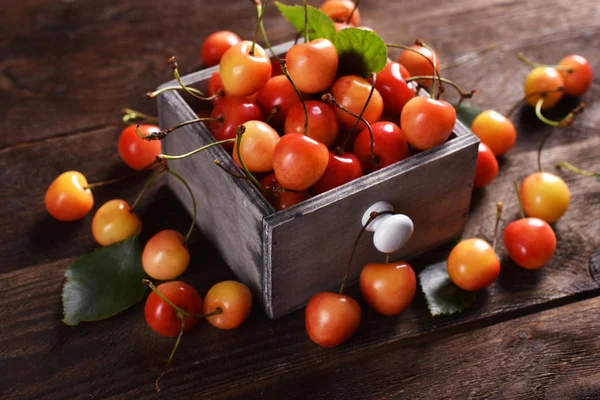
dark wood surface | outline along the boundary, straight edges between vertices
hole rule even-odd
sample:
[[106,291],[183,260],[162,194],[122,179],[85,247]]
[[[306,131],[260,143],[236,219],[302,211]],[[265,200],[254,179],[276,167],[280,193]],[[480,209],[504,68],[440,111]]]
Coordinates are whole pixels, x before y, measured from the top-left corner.
[[[600,246],[600,186],[596,181],[558,171],[571,188],[572,200],[568,214],[554,226],[559,240],[556,256],[542,271],[527,272],[506,261],[499,279],[467,312],[450,317],[430,318],[420,293],[407,312],[396,318],[381,318],[366,308],[358,334],[342,347],[330,351],[313,345],[306,337],[302,310],[272,322],[256,306],[249,320],[237,331],[219,331],[204,323],[186,337],[158,397],[153,390],[153,381],[162,368],[173,342],[150,331],[144,321],[142,303],[109,320],[70,327],[61,324],[60,292],[65,268],[77,257],[95,248],[90,232],[91,215],[77,223],[61,224],[48,217],[43,207],[43,194],[50,181],[63,170],[78,169],[94,182],[126,172],[116,153],[116,140],[121,129],[119,109],[127,106],[155,114],[155,104],[139,100],[142,93],[171,78],[165,61],[169,55],[178,55],[183,72],[199,69],[198,52],[203,38],[216,29],[231,29],[249,38],[255,20],[249,1],[143,1],[89,0],[77,2],[26,0],[4,4],[0,34],[0,191],[0,266],[0,398],[16,399],[117,398],[325,398],[380,399],[385,398],[600,399],[600,298],[598,258],[590,269],[590,258]],[[374,26],[387,41],[409,43],[418,36],[435,46],[444,62],[499,42],[505,46],[475,61],[447,71],[446,75],[465,87],[479,89],[473,102],[505,112],[522,94],[522,81],[528,70],[513,57],[519,50],[550,64],[571,53],[584,54],[600,72],[600,3],[593,1],[548,1],[462,0],[451,2],[362,0],[363,24]],[[475,191],[464,237],[480,235],[489,239],[496,200],[506,203],[505,223],[518,214],[510,183],[535,170],[536,146],[548,130],[523,109],[513,117],[520,134],[516,146],[501,162],[501,175],[488,189]],[[598,77],[584,99],[589,107],[570,128],[556,130],[546,145],[542,164],[549,171],[557,161],[568,160],[584,169],[600,169],[600,87]],[[161,228],[185,229],[190,217],[162,180],[141,203],[140,212],[144,225],[143,240]],[[182,278],[204,294],[213,283],[234,276],[200,232],[194,232],[191,245],[192,265]],[[117,196],[132,201],[143,184],[142,178],[95,191],[97,205]],[[265,24],[274,43],[292,38],[292,29],[270,8]],[[414,262],[416,269],[444,253],[442,248]]]

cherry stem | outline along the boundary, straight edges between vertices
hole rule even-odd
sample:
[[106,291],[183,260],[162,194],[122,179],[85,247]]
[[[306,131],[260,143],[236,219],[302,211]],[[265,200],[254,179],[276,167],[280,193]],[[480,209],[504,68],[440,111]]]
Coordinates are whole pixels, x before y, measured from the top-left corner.
[[540,67],[545,67],[552,68],[558,70],[562,70],[570,73],[574,72],[572,68],[568,66],[552,65],[541,64],[533,61],[529,59],[522,53],[518,53],[517,56],[518,59],[527,65],[533,68]]
[[260,12],[258,16],[258,20],[256,28],[254,33],[252,46],[251,47],[249,53],[252,56],[254,56],[255,49],[259,31],[262,25],[262,23],[264,16],[266,5],[267,7],[268,0],[265,0],[263,5],[260,8]]
[[397,44],[385,43],[385,47],[397,48],[405,50],[410,51],[419,55],[427,60],[431,65],[435,73],[437,70],[435,66],[435,65],[431,59],[410,46]]
[[193,90],[185,85],[182,80],[179,73],[177,60],[175,56],[171,56],[168,61],[169,65],[173,72],[174,77],[180,85],[183,90],[193,97],[204,101],[208,100],[212,100],[218,95],[214,95],[209,97],[204,96],[204,94],[196,89]]
[[544,144],[549,138],[552,134],[554,130],[550,130],[548,134],[544,136],[544,137],[540,143],[538,148],[537,155],[537,160],[538,172],[543,172],[543,171],[541,163],[541,156]]
[[184,154],[175,156],[170,155],[162,154],[157,155],[157,159],[162,160],[167,160],[182,159],[193,155],[209,148],[219,145],[236,142],[234,138],[229,139],[225,139],[220,141],[214,142]]
[[143,279],[141,283],[148,287],[177,312],[186,317],[201,318],[205,318],[217,315],[223,314],[223,310],[219,307],[218,307],[213,311],[209,313],[203,314],[196,314],[190,313],[181,308],[177,306],[173,303],[161,293],[155,285],[148,279]]
[[167,129],[146,134],[142,133],[139,129],[139,125],[136,126],[136,133],[138,137],[147,141],[160,140],[164,139],[168,134],[180,128],[194,123],[214,121],[223,123],[224,119],[221,115],[221,117],[215,118],[209,117],[192,119],[192,120],[185,121]]
[[346,21],[347,26],[350,22],[353,16],[357,10],[360,3],[360,0],[355,0],[355,3],[354,7],[348,17]]
[[525,215],[520,196],[520,193],[519,182],[515,180],[513,183],[513,184],[518,201],[519,206],[519,210],[521,218],[525,218],[526,217]]
[[432,58],[432,62],[434,73],[434,78],[437,74],[438,82],[438,93],[436,98],[435,93],[435,79],[432,83],[431,94],[431,98],[439,99],[443,92],[443,88],[441,79],[440,74],[436,66],[436,54],[433,49],[422,41],[418,40],[414,43],[425,48],[430,51]]
[[[372,79],[371,88],[368,96],[363,107],[357,117],[357,118],[354,123],[350,130],[349,135],[351,135],[358,124],[363,118],[362,116],[363,116],[369,104],[376,86],[376,74],[372,72]],[[373,157],[373,149],[374,145],[373,141],[373,137],[371,137],[371,157]]]
[[93,183],[88,185],[83,189],[90,189],[99,187],[119,182],[133,177],[139,175],[139,173],[146,171],[150,169],[154,166],[160,162],[157,160],[155,160],[142,169],[125,175],[117,178]]
[[433,76],[412,76],[404,81],[408,82],[406,83],[418,80],[434,80],[438,79],[443,82],[449,84],[454,87],[461,97],[461,101],[466,98],[467,99],[472,98],[476,90],[471,90],[470,92],[466,92],[461,89],[460,86],[451,80],[446,78]]
[[138,195],[136,199],[130,209],[131,214],[139,203],[143,195],[151,184],[160,174],[166,170],[166,165],[164,165],[159,168],[155,170],[152,174],[147,180],[144,186]]
[[294,89],[302,104],[305,116],[304,127],[304,135],[308,135],[308,110],[305,103],[301,93],[294,82],[289,72],[287,67],[286,60],[282,58],[279,59],[281,69],[283,73],[290,82]]
[[280,111],[280,107],[277,105],[275,105],[270,112],[268,117],[266,118],[264,122],[267,124],[269,124],[269,123],[274,116]]
[[555,127],[563,127],[569,125],[577,114],[581,113],[585,107],[585,103],[581,103],[562,119],[558,121],[551,120],[542,115],[542,106],[546,98],[546,94],[542,94],[538,100],[535,107],[535,112],[537,117],[543,122],[548,125]]
[[556,168],[559,169],[563,167],[569,170],[570,171],[583,176],[600,178],[600,173],[598,173],[591,171],[585,170],[578,168],[566,161],[563,161],[556,164]]
[[204,97],[202,92],[194,88],[189,87],[185,88],[180,86],[169,86],[157,90],[153,92],[149,92],[145,93],[144,98],[146,100],[150,100],[165,92],[176,90],[174,91],[181,90],[188,91],[195,93],[194,97],[203,99],[204,100],[212,100],[218,97],[223,95],[222,91],[220,91],[216,94],[212,96],[208,97]]
[[[254,3],[257,11],[257,15],[260,21],[259,25],[261,34],[265,43],[265,44],[271,53],[271,57],[275,57],[276,55],[268,38],[264,26],[262,19],[260,19],[260,17],[263,11],[263,5],[261,0],[254,0]],[[267,3],[267,1],[266,0],[265,3],[265,7]]]
[[464,64],[474,60],[488,53],[500,48],[504,45],[498,43],[471,53],[469,53],[459,57],[447,64],[442,64],[441,67],[442,70],[447,70]]
[[238,160],[245,175],[264,193],[270,193],[254,176],[248,169],[245,164],[242,158],[241,153],[241,145],[242,137],[245,132],[246,128],[244,125],[239,125],[236,131],[236,136],[235,149]]
[[214,160],[214,164],[216,165],[225,172],[229,175],[235,178],[244,179],[249,179],[248,176],[236,174],[230,171],[224,166],[223,166],[219,160]]
[[183,177],[167,166],[165,167],[166,171],[179,180],[186,188],[192,200],[193,210],[192,222],[190,227],[184,239],[184,245],[186,245],[192,233],[195,226],[197,213],[197,206],[195,197],[187,181]]
[[385,262],[386,264],[390,262],[390,258],[391,254],[389,253],[385,255],[387,256],[386,257]]
[[304,10],[304,39],[307,44],[309,42],[308,29],[308,5],[306,0],[303,0]]
[[530,97],[537,96],[548,95],[546,94],[560,92],[564,91],[564,88],[562,86],[555,89],[548,91],[538,91],[530,93],[517,101],[513,104],[509,110],[505,115],[509,119],[512,115],[521,104],[529,99]]
[[120,111],[124,114],[122,118],[123,123],[128,124],[126,125],[131,125],[135,123],[134,121],[140,119],[147,121],[145,122],[150,122],[154,123],[158,122],[158,118],[147,114],[141,113],[141,112],[126,108],[125,108]]
[[180,343],[182,335],[183,335],[185,327],[185,319],[182,314],[178,312],[177,317],[181,320],[181,324],[179,333],[176,341],[164,368],[160,375],[157,378],[155,382],[155,388],[156,392],[160,392],[160,381],[164,376],[168,370],[173,360],[176,351]]
[[392,214],[394,213],[391,211],[378,212],[374,211],[370,214],[369,218],[365,224],[361,229],[354,243],[349,263],[344,277],[340,288],[338,293],[341,294],[344,292],[349,275],[356,250],[360,239],[362,235],[371,222],[381,215],[388,214]]
[[498,229],[501,218],[503,206],[503,202],[498,202],[497,205],[497,209],[496,220],[494,230],[494,234],[492,246],[493,250],[495,251],[496,246]]

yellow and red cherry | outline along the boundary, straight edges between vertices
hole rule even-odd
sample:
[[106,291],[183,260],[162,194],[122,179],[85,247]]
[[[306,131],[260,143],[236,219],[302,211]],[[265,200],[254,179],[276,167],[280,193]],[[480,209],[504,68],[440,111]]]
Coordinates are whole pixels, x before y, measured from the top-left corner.
[[237,281],[223,281],[216,284],[210,288],[205,297],[203,306],[204,314],[208,314],[221,309],[221,313],[206,318],[208,322],[217,328],[225,330],[234,329],[240,326],[249,316],[252,306],[252,295],[247,286]]
[[417,96],[407,102],[402,111],[400,119],[400,125],[408,143],[412,146],[419,150],[426,150],[442,144],[448,139],[454,128],[456,121],[456,112],[453,106],[449,103],[442,100],[437,100],[427,97]]
[[[323,102],[315,100],[307,100],[305,103],[308,113],[308,128],[307,135],[311,138],[329,147],[335,142],[339,131],[339,124],[334,110],[327,104]],[[295,133],[304,134],[305,114],[302,104],[297,104],[289,110],[285,120],[284,129],[284,133]]]
[[[354,10],[355,7],[355,2],[351,0],[327,0],[321,5],[320,10],[330,17],[333,21],[338,22],[346,23],[348,21],[352,25],[356,27],[360,24],[360,14],[358,9]],[[355,13],[352,13],[353,9]],[[347,19],[350,18],[350,21]]]
[[560,69],[559,72],[561,74],[564,81],[564,93],[571,96],[581,96],[590,88],[593,81],[593,70],[588,60],[582,56],[576,55],[569,55],[561,60],[557,66],[569,68],[566,70]]
[[338,54],[336,49],[332,42],[327,39],[317,39],[307,43],[298,44],[290,48],[287,53],[285,58],[288,71],[299,91],[310,94],[318,93],[329,88],[335,79],[338,67]]
[[371,137],[368,128],[363,129],[356,137],[353,148],[353,152],[360,161],[362,168],[365,173],[370,173],[393,164],[408,157],[409,155],[409,147],[403,131],[394,123],[385,121],[380,121],[371,125],[373,137],[373,153],[371,156]]
[[239,148],[242,159],[247,169],[251,172],[259,173],[262,172],[270,172],[273,168],[273,154],[275,147],[280,139],[279,134],[269,125],[261,121],[248,121],[243,124],[245,128],[245,133],[241,136],[237,135],[232,155],[234,162],[241,167],[237,154],[237,141],[241,139]]
[[541,107],[543,109],[551,108],[560,101],[564,93],[564,80],[562,76],[555,68],[549,67],[545,67],[539,66],[530,71],[526,78],[524,89],[527,102],[534,108],[541,96],[544,96],[544,100]]
[[275,174],[270,174],[261,180],[261,183],[266,190],[270,192],[270,195],[266,197],[276,211],[284,210],[297,204],[311,197],[306,191],[290,191],[283,189],[276,179]]
[[403,108],[406,103],[415,96],[413,89],[408,86],[405,76],[409,72],[400,64],[395,62],[391,62],[386,65],[382,71],[377,74],[375,86],[382,98],[384,103],[384,110],[388,113],[395,116],[400,115]]
[[50,185],[45,194],[45,205],[46,209],[51,216],[60,221],[73,221],[78,220],[86,216],[92,209],[94,202],[93,196],[91,191],[88,187],[88,183],[84,175],[76,171],[67,171],[58,176]]
[[[152,329],[161,335],[170,337],[174,337],[179,335],[183,318],[184,327],[182,331],[187,332],[194,328],[200,320],[200,318],[189,316],[178,316],[179,312],[158,296],[158,294],[151,292],[146,300],[144,311],[146,322]],[[161,294],[174,304],[188,313],[198,315],[202,314],[203,306],[202,298],[194,288],[186,283],[178,281],[173,281],[160,284],[157,288]]]
[[495,156],[489,147],[481,141],[478,148],[478,155],[476,165],[473,188],[483,188],[492,182],[498,174],[499,168],[498,162]]
[[549,223],[555,222],[565,214],[569,206],[570,200],[570,192],[566,183],[559,176],[545,172],[538,172],[527,176],[522,183],[520,189],[520,197],[523,209],[527,216],[539,218]]
[[130,206],[125,200],[115,199],[107,202],[100,207],[96,212],[92,221],[92,234],[97,243],[103,246],[107,246],[124,240],[133,235],[140,235],[142,228],[142,224],[140,220],[131,210]]
[[[219,101],[223,99],[225,93],[219,70],[215,70],[211,76],[208,82],[208,86],[207,91],[209,97],[215,96],[212,100],[213,105],[216,105]],[[223,96],[217,96],[220,92]]]
[[142,266],[147,275],[154,279],[166,281],[175,279],[185,272],[190,262],[190,254],[184,244],[185,240],[183,236],[179,232],[172,230],[163,230],[154,235],[146,244],[142,253]]
[[346,295],[330,292],[321,292],[313,296],[307,304],[305,312],[305,328],[310,339],[315,343],[325,347],[335,347],[347,341],[357,330],[361,320],[361,309],[359,304],[352,298]]
[[271,62],[264,49],[259,45],[255,43],[253,53],[250,53],[254,43],[250,41],[241,41],[226,51],[223,55],[221,59],[219,68],[224,89],[230,96],[247,96],[259,91],[263,88],[271,76]]
[[486,110],[479,114],[473,121],[471,127],[472,132],[485,144],[489,147],[493,154],[498,157],[504,154],[511,149],[515,144],[517,135],[515,127],[510,120],[503,115],[493,110]]
[[449,256],[447,262],[447,268],[450,279],[459,287],[465,290],[472,291],[477,291],[485,288],[491,285],[498,277],[500,270],[500,262],[494,250],[490,244],[484,240],[476,238],[463,240],[454,247]]
[[203,43],[200,54],[202,63],[207,68],[217,65],[226,51],[240,42],[241,40],[239,36],[233,32],[229,31],[217,31],[208,36]]
[[[398,62],[407,69],[411,76],[434,76],[433,61],[433,57],[435,54],[435,64],[437,72],[440,73],[441,69],[440,59],[435,51],[431,51],[425,47],[418,45],[414,45],[410,47],[421,54],[419,54],[409,50],[404,50],[399,57]],[[432,80],[418,80],[416,81],[426,87],[430,87]]]
[[341,154],[337,154],[334,152],[329,152],[329,159],[327,167],[323,175],[312,187],[311,191],[315,194],[321,194],[358,178],[362,176],[362,168],[359,160],[354,154],[345,152]]
[[[156,140],[149,141],[141,138],[136,134],[136,125],[130,125],[121,132],[118,144],[119,153],[123,161],[130,167],[138,171],[146,168],[155,161],[157,156],[161,153],[161,142]],[[160,127],[153,125],[138,125],[137,128],[142,134],[147,135],[160,131]]]
[[[243,97],[225,96],[214,107],[210,116],[216,120],[209,121],[208,128],[217,141],[235,138],[238,126],[250,120],[263,120],[263,115],[261,109],[257,104]],[[223,146],[230,150],[234,145],[230,143]]]
[[283,136],[276,145],[273,154],[273,169],[278,182],[283,188],[291,190],[302,191],[307,189],[318,181],[324,173],[327,167],[329,159],[329,151],[325,145],[305,135],[294,133],[290,133]]
[[411,303],[416,292],[417,283],[415,274],[411,266],[405,262],[396,262],[383,264],[372,263],[365,266],[360,275],[360,286],[363,297],[370,307],[380,314],[388,316],[398,315],[407,309]]
[[[332,93],[338,103],[347,110],[355,114],[360,114],[372,90],[372,85],[367,80],[355,75],[346,75],[336,80],[332,87]],[[383,100],[377,89],[374,89],[370,100],[362,116],[370,125],[379,120],[383,112]],[[335,112],[342,126],[350,128],[354,125],[357,119],[343,110],[336,108]],[[361,120],[356,126],[361,130],[367,127]]]
[[257,93],[256,102],[263,112],[264,115],[269,115],[276,106],[277,111],[270,120],[270,124],[275,127],[282,126],[290,109],[298,106],[302,107],[301,102],[290,81],[283,75],[279,75],[269,79],[266,85]]
[[523,268],[530,269],[537,269],[542,267],[548,263],[554,255],[556,248],[556,236],[550,225],[545,221],[538,218],[523,218],[509,224],[504,231],[504,244],[510,258]]

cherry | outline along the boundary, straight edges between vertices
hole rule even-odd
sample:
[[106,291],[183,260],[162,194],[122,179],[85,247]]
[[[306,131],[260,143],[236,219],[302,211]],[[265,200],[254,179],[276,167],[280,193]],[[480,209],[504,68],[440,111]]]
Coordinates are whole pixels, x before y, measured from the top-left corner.
[[201,50],[201,59],[205,67],[211,67],[218,64],[226,51],[241,41],[240,37],[236,34],[230,31],[217,31],[208,36],[203,43]]
[[222,82],[226,92],[233,96],[247,96],[256,92],[263,88],[271,76],[271,62],[264,49],[259,45],[250,41],[242,41],[232,47],[223,54],[220,63],[220,71]]
[[537,269],[542,267],[549,262],[556,250],[556,237],[554,232],[547,222],[538,218],[523,218],[509,224],[504,231],[504,243],[509,256],[519,265],[527,269]]
[[277,180],[274,174],[270,174],[263,178],[261,182],[264,188],[272,194],[267,198],[276,211],[284,210],[305,200],[311,197],[309,195],[306,191],[290,191],[283,189]]
[[[355,75],[347,75],[336,80],[332,87],[332,92],[337,102],[347,110],[355,114],[360,114],[372,90],[372,86],[367,80]],[[371,99],[365,111],[362,116],[370,125],[379,120],[383,111],[383,100],[377,89],[374,88]],[[341,124],[348,129],[355,125],[357,118],[336,107],[335,111]],[[355,126],[361,130],[367,126],[361,121]]]
[[298,44],[289,49],[285,57],[288,70],[297,88],[302,92],[311,94],[323,91],[330,87],[336,77],[338,66],[338,54],[336,49],[332,42],[326,39],[317,39],[307,43]]
[[483,188],[493,181],[497,175],[499,170],[499,166],[496,158],[489,147],[481,141],[478,148],[478,155],[475,172],[474,182],[473,186],[476,188]]
[[[347,22],[355,26],[358,26],[360,22],[360,14],[358,9],[354,10],[355,8],[355,3],[350,0],[327,0],[321,5],[320,10],[330,17],[333,21],[346,23]],[[349,17],[351,19],[348,21]]]
[[[328,147],[334,143],[339,131],[339,125],[334,111],[328,104],[315,100],[307,100],[305,103],[308,114],[308,128],[307,135],[311,138],[322,143]],[[304,109],[302,104],[298,104],[290,109],[285,120],[284,129],[285,133],[297,133],[304,134],[305,116]]]
[[314,140],[305,135],[294,133],[290,133],[283,136],[276,145],[273,154],[273,169],[277,179],[281,186],[290,190],[302,191],[307,189],[318,181],[322,176],[326,170],[329,158],[329,152],[325,145]]
[[[210,131],[217,141],[228,139],[232,139],[236,137],[236,130],[239,125],[251,120],[263,120],[262,112],[257,104],[245,98],[239,97],[226,96],[217,103],[211,113],[211,118],[220,119],[223,121],[211,121],[208,125]],[[232,143],[223,147],[232,148]]]
[[266,116],[272,111],[274,107],[278,108],[271,120],[271,124],[276,127],[283,124],[289,111],[296,106],[302,107],[301,102],[289,80],[283,75],[279,75],[269,79],[265,87],[258,92],[256,101]]
[[208,82],[208,88],[207,90],[209,98],[210,97],[215,97],[212,100],[213,105],[215,105],[223,99],[223,96],[214,96],[221,92],[224,96],[225,93],[221,77],[219,70],[215,70],[211,76]]
[[400,125],[409,144],[420,150],[426,150],[444,143],[448,138],[452,132],[456,121],[456,112],[453,106],[449,103],[442,100],[437,100],[427,97],[417,96],[407,102],[402,111],[400,121]]
[[561,60],[558,65],[560,67],[567,67],[568,69],[560,69],[559,72],[561,74],[564,81],[564,93],[573,96],[581,96],[590,88],[593,80],[593,70],[588,60],[581,56],[577,55],[569,55]]
[[363,269],[360,276],[360,286],[362,294],[366,302],[378,313],[389,316],[397,315],[406,310],[411,303],[416,292],[417,283],[415,274],[411,266],[405,262],[394,262],[396,263],[377,264],[375,263],[367,264]]
[[[433,61],[433,56],[435,56],[435,65],[437,73],[441,72],[440,58],[435,51],[431,51],[426,47],[419,45],[414,45],[410,47],[416,51],[407,50],[403,51],[397,61],[407,69],[411,76],[434,76]],[[431,86],[431,80],[418,80],[417,82],[426,87]],[[421,55],[417,54],[416,52],[420,53]]]
[[92,233],[95,240],[102,246],[107,246],[121,241],[133,235],[139,235],[142,229],[142,225],[140,220],[131,210],[129,205],[125,200],[115,199],[107,202],[100,207],[96,212],[92,221]]
[[92,192],[88,187],[88,183],[84,175],[76,171],[67,171],[58,176],[50,185],[47,190],[45,196],[45,206],[49,214],[56,219],[60,221],[74,221],[82,218],[90,212],[94,203]]
[[171,280],[180,276],[188,267],[190,260],[190,256],[189,252],[185,246],[185,239],[179,232],[172,230],[163,230],[154,235],[145,245],[142,255],[142,265],[147,275],[154,279],[161,280]]
[[500,269],[500,262],[494,250],[490,244],[484,240],[476,238],[463,240],[455,246],[448,257],[447,264],[448,273],[451,279],[456,285],[465,290],[474,291],[480,290],[487,287],[493,283],[499,275]]
[[[145,140],[138,136],[136,132],[136,126],[130,125],[121,132],[118,144],[119,153],[123,161],[130,167],[136,170],[141,170],[145,169],[156,160],[156,156],[161,153],[161,145],[160,141],[153,141]],[[145,135],[149,135],[154,132],[160,132],[160,127],[153,125],[138,125],[137,129]]]
[[410,76],[407,70],[401,64],[394,62],[389,62],[382,71],[378,73],[375,86],[379,92],[383,100],[385,111],[392,115],[400,115],[403,108],[406,103],[415,96],[413,89],[409,87],[405,80]]
[[513,147],[516,141],[517,134],[514,126],[510,120],[501,114],[493,110],[486,110],[479,114],[472,122],[471,129],[476,136],[485,144],[490,148],[494,155],[498,157],[504,154]]
[[369,173],[375,171],[393,164],[408,157],[409,155],[409,148],[403,131],[395,124],[391,122],[381,121],[371,125],[373,136],[373,155],[376,159],[371,158],[371,137],[367,128],[361,131],[356,138],[353,149],[354,154],[358,157],[364,172]]
[[361,318],[361,309],[359,304],[349,296],[337,293],[329,292],[321,292],[313,296],[308,303],[305,312],[305,324],[308,335],[313,342],[324,347],[335,347],[345,342],[357,331]]
[[534,108],[542,95],[544,99],[541,108],[544,109],[551,108],[562,98],[564,91],[564,81],[561,74],[555,68],[539,66],[535,68],[527,75],[524,88],[527,101]]
[[520,192],[520,198],[524,211],[527,216],[539,218],[549,223],[555,222],[565,214],[569,206],[570,198],[570,192],[568,187],[562,179],[556,175],[545,172],[538,172],[527,176],[521,185]]
[[327,167],[321,178],[316,182],[312,188],[312,192],[316,194],[321,194],[349,182],[362,176],[362,168],[359,160],[354,154],[345,152],[341,154],[330,152]]
[[238,328],[248,317],[250,313],[252,305],[252,295],[248,287],[239,282],[230,280],[217,283],[209,289],[204,300],[204,313],[207,314],[220,310],[221,312],[211,316],[207,316],[207,321],[217,328],[226,330]]
[[[178,312],[154,292],[151,292],[146,300],[144,311],[146,322],[156,332],[164,336],[173,337],[178,336],[180,331],[183,317],[184,325],[183,331],[188,332],[196,326],[200,319],[196,317],[188,316],[177,316]],[[201,314],[203,303],[202,298],[194,288],[186,283],[178,281],[173,281],[160,284],[157,288],[161,294],[178,307],[190,314]]]
[[[241,157],[247,169],[251,172],[267,172],[273,170],[273,153],[276,146],[280,139],[278,133],[266,123],[259,121],[248,121],[243,124],[245,128],[245,133],[241,136],[240,149]],[[236,164],[241,167],[237,154],[235,145],[232,156]],[[240,139],[238,135],[236,142]]]

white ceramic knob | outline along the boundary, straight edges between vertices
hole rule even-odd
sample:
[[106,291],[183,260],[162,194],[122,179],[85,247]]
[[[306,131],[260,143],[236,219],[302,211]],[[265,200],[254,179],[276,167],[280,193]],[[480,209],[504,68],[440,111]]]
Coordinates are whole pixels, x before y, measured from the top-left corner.
[[387,254],[394,253],[404,246],[412,236],[414,229],[414,225],[412,221],[408,216],[401,214],[391,214],[394,210],[390,203],[383,201],[379,201],[367,209],[363,216],[361,221],[363,226],[369,221],[372,212],[385,213],[378,216],[370,222],[366,229],[374,233],[373,242],[378,251]]
[[[364,227],[369,220],[372,212],[376,212],[380,213],[383,212],[394,212],[393,206],[389,202],[383,201],[378,201],[368,208],[363,215],[361,222]],[[366,230],[371,232],[375,232],[380,223],[387,217],[391,216],[391,214],[384,214],[379,216],[374,220],[367,226]]]

